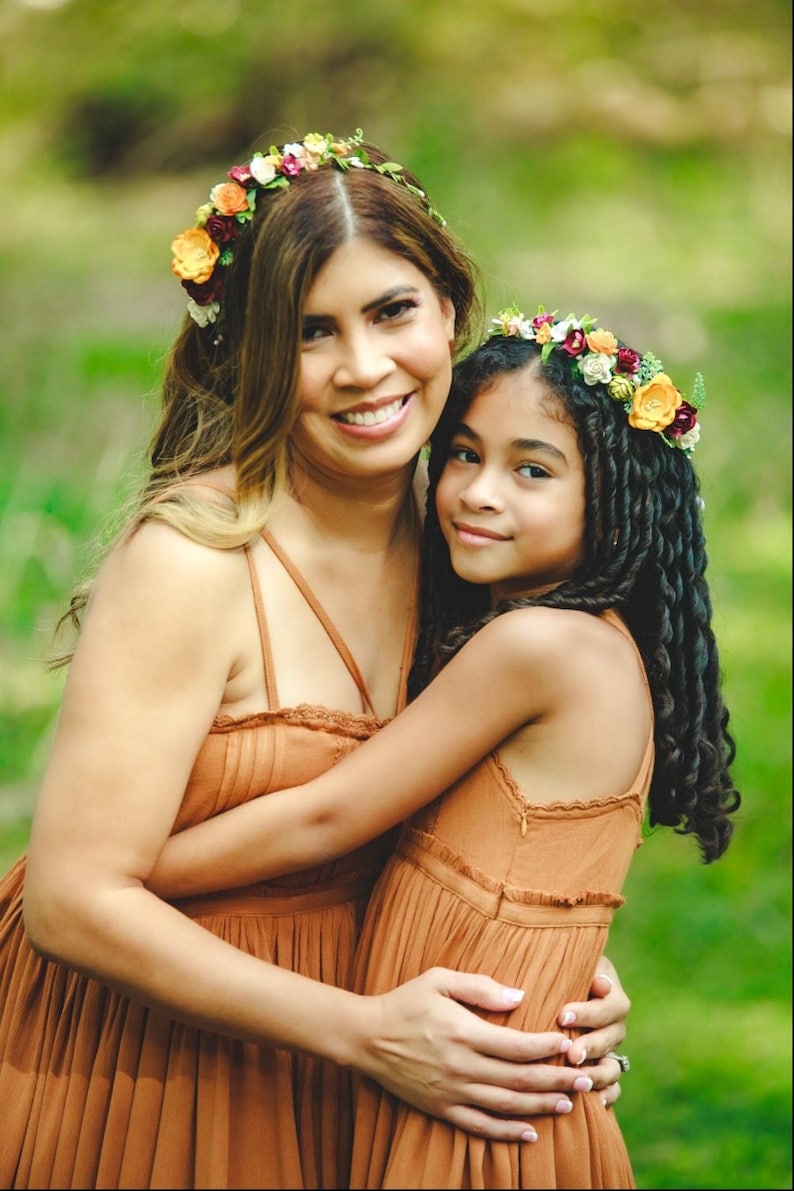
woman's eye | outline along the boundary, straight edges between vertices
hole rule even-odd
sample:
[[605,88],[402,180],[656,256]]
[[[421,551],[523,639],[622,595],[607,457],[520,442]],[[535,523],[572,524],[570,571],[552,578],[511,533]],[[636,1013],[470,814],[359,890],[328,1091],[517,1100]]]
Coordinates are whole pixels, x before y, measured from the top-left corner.
[[301,338],[303,343],[312,343],[320,340],[329,334],[328,329],[322,325],[314,324],[307,324],[303,326]]
[[378,312],[378,318],[383,321],[394,321],[400,318],[404,314],[416,308],[417,303],[414,299],[407,298],[392,302],[380,308]]
[[535,480],[541,480],[549,477],[548,471],[540,465],[535,463],[526,463],[519,466],[516,470],[523,476]]

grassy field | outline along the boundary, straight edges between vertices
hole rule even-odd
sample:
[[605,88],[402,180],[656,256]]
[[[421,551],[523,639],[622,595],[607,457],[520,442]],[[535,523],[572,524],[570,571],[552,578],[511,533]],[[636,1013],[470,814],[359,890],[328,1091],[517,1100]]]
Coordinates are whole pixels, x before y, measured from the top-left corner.
[[[416,90],[416,112],[386,119],[383,89],[350,120],[344,94],[328,109],[309,97],[278,115],[302,127],[362,125],[418,168],[440,208],[483,266],[489,308],[512,302],[594,312],[639,348],[654,350],[685,388],[698,368],[706,377],[708,395],[696,465],[702,478],[715,620],[737,747],[736,778],[744,799],[734,842],[724,860],[705,868],[690,843],[664,831],[648,835],[634,862],[609,948],[633,1003],[625,1049],[633,1062],[618,1109],[641,1188],[791,1188],[791,436],[790,139],[778,131],[782,118],[773,70],[783,39],[774,23],[731,43],[732,90],[695,89],[678,112],[678,136],[656,137],[651,121],[653,69],[699,69],[708,83],[708,46],[726,46],[728,5],[702,7],[702,56],[690,41],[648,40],[641,60],[647,75],[631,110],[636,126],[607,136],[607,88],[592,88],[598,62],[580,63],[585,35],[600,36],[600,16],[585,6],[566,53],[554,42],[523,82],[539,113],[529,132],[516,100],[496,110],[497,68],[517,71],[516,45],[501,60],[493,29],[475,38],[489,86],[470,95],[446,63],[451,116],[429,84]],[[160,362],[183,309],[181,292],[169,272],[168,245],[228,166],[227,156],[186,170],[107,171],[98,178],[44,150],[33,104],[71,112],[44,64],[45,44],[27,46],[42,93],[18,98],[15,128],[0,126],[0,159],[20,193],[29,182],[36,150],[47,163],[46,198],[17,205],[0,262],[4,365],[0,420],[0,867],[6,868],[25,846],[36,787],[44,764],[63,678],[43,668],[52,626],[75,582],[91,565],[96,527],[111,528],[114,511],[136,480],[155,413]],[[147,80],[140,45],[118,78]],[[593,114],[587,133],[569,127],[585,105]],[[411,43],[397,43],[423,69],[416,28]],[[91,6],[97,21],[108,20],[108,10]]]

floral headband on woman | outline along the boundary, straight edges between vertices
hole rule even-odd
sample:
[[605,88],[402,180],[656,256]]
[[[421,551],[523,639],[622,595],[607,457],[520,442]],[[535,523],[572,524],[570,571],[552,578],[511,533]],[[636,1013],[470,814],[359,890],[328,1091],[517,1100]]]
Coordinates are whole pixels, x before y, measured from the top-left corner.
[[248,163],[232,167],[228,172],[228,181],[216,184],[210,192],[209,201],[197,209],[195,226],[184,231],[172,241],[172,270],[188,293],[188,313],[202,327],[215,322],[220,312],[225,268],[232,262],[234,241],[252,220],[259,192],[284,188],[301,173],[330,165],[345,171],[354,168],[373,171],[404,187],[418,198],[431,218],[444,227],[446,221],[430,204],[424,191],[407,180],[400,164],[391,161],[372,163],[362,145],[363,132],[358,128],[353,138],[339,139],[330,134],[308,133],[301,142],[289,143],[280,148],[272,145],[268,154],[256,153]]
[[667,444],[692,455],[700,436],[699,411],[705,402],[705,388],[702,375],[697,372],[691,396],[686,400],[664,371],[661,361],[651,353],[641,355],[629,347],[621,346],[612,332],[599,327],[595,317],[586,314],[580,318],[571,313],[558,321],[556,312],[548,313],[539,305],[537,315],[528,319],[515,305],[503,310],[492,320],[493,328],[489,334],[520,338],[541,344],[541,360],[545,361],[554,349],[566,353],[571,360],[574,372],[588,385],[603,384],[610,397],[622,403],[633,429],[656,431]]

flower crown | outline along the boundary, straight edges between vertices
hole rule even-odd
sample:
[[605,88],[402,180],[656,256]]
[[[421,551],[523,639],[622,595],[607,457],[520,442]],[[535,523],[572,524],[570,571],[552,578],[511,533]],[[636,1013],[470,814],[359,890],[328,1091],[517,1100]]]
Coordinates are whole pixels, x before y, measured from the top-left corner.
[[302,142],[285,144],[281,149],[272,145],[268,154],[256,153],[248,163],[235,166],[228,171],[228,180],[212,187],[208,201],[196,211],[196,224],[175,237],[171,245],[173,255],[172,270],[188,293],[188,312],[201,327],[215,322],[220,312],[224,270],[233,260],[233,242],[253,218],[258,192],[288,187],[292,179],[305,172],[330,164],[344,171],[352,167],[373,171],[403,186],[419,199],[432,219],[444,227],[446,221],[430,204],[424,191],[408,181],[403,172],[404,167],[395,162],[374,163],[362,147],[363,133],[359,128],[352,138],[337,139],[330,134],[308,133]]
[[664,371],[661,361],[651,352],[641,355],[629,347],[621,346],[613,333],[599,327],[595,316],[585,315],[579,318],[571,313],[558,321],[556,312],[548,313],[539,305],[537,315],[528,319],[515,305],[503,310],[491,321],[494,325],[489,334],[520,338],[541,344],[541,360],[545,361],[553,350],[561,350],[570,357],[574,373],[589,385],[603,384],[611,398],[622,403],[632,428],[658,432],[666,443],[691,455],[700,437],[699,411],[705,403],[705,388],[702,375],[697,372],[691,396],[686,400]]

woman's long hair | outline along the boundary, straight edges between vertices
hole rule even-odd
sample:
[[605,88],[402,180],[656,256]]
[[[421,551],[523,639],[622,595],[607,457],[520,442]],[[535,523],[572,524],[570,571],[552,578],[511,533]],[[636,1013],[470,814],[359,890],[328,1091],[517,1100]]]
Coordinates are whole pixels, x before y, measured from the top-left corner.
[[[164,521],[195,541],[214,547],[234,550],[254,538],[266,524],[273,497],[288,484],[290,437],[298,415],[302,311],[306,294],[333,251],[355,237],[366,239],[412,263],[427,277],[440,297],[451,300],[455,311],[455,354],[459,356],[482,331],[477,271],[467,254],[410,189],[370,169],[341,169],[329,164],[294,177],[286,187],[259,192],[251,225],[235,240],[233,260],[223,273],[222,315],[218,323],[201,327],[188,314],[165,362],[160,419],[150,444],[150,471],[139,494],[132,500],[120,538],[148,519]],[[229,500],[197,483],[206,473],[231,463],[236,467],[237,487]],[[60,624],[78,629],[90,589],[90,580],[74,592]],[[364,142],[360,146],[373,164],[392,160],[380,147]],[[424,191],[419,179],[404,168],[405,182]],[[52,658],[52,665],[64,664],[71,656],[71,648]]]
[[[534,605],[575,609],[595,614],[614,608],[624,617],[641,651],[651,691],[655,716],[655,767],[649,797],[650,824],[672,826],[679,834],[695,834],[706,863],[724,853],[734,828],[728,816],[739,808],[740,798],[728,772],[736,751],[722,697],[718,651],[712,627],[711,599],[705,576],[707,562],[698,481],[689,457],[657,433],[632,429],[622,404],[609,398],[603,385],[587,385],[575,375],[568,356],[556,350],[542,363],[538,344],[518,338],[493,336],[454,369],[451,395],[431,441],[424,550],[421,627],[410,687],[414,696],[440,666],[491,618],[513,608]],[[454,574],[435,508],[435,492],[457,427],[474,398],[504,374],[523,370],[541,381],[577,434],[585,469],[585,552],[575,574],[547,593],[490,606],[488,589],[465,583]]]

